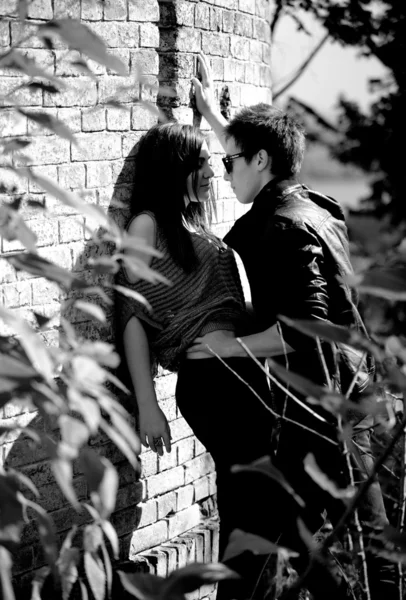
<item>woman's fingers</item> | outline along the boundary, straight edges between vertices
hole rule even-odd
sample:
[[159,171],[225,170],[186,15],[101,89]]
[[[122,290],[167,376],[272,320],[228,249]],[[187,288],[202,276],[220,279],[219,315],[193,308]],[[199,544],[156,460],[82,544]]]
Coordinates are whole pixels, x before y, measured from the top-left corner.
[[169,425],[167,429],[165,432],[162,437],[163,437],[163,439],[165,446],[167,452],[171,452],[171,435],[169,427]]
[[205,83],[209,80],[209,72],[210,74],[209,66],[207,62],[206,57],[201,53],[198,54],[198,55],[200,71],[202,78],[202,82]]
[[149,446],[147,439],[146,432],[142,430],[140,430],[139,434],[141,442],[144,446],[148,448]]

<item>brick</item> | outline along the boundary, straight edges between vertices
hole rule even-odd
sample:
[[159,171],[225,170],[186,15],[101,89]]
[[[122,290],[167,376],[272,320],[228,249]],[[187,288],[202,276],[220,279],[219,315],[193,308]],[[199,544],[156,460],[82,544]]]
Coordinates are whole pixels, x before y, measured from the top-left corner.
[[164,544],[160,546],[160,550],[166,555],[166,560],[167,564],[168,574],[172,573],[174,571],[178,568],[177,553],[177,552],[176,548],[172,547],[169,546],[168,543],[164,543]]
[[235,23],[234,32],[235,34],[247,37],[252,37],[253,33],[253,25],[252,18],[247,15],[243,14],[239,14],[237,13],[235,17]]
[[238,4],[238,0],[214,0],[214,4],[217,6],[220,6],[228,9],[233,10],[237,9]]
[[89,188],[103,187],[112,184],[112,167],[110,162],[98,161],[96,162],[90,162],[86,164],[86,187]]
[[0,110],[0,134],[2,137],[15,136],[25,135],[27,132],[27,118],[17,113],[13,110]]
[[222,14],[223,18],[222,29],[224,32],[231,33],[234,31],[234,27],[235,13],[230,11],[224,10]]
[[261,19],[255,18],[253,21],[254,33],[253,37],[257,40],[262,42],[266,41],[267,37],[267,33],[266,31],[270,29],[270,27],[268,23],[267,23]]
[[[50,179],[57,183],[57,166],[53,165],[49,166],[37,166],[32,169],[33,173]],[[43,192],[43,189],[30,179],[28,183],[30,192],[38,193]]]
[[103,103],[107,101],[117,94],[117,99],[122,103],[131,102],[138,98],[138,84],[130,85],[128,78],[115,76],[117,77],[104,77],[99,84],[99,103]]
[[[29,282],[23,281],[24,282],[19,282],[7,284],[3,286],[4,301],[4,305],[8,308],[13,308],[31,304],[31,287]],[[4,414],[6,417],[11,415]]]
[[115,511],[117,511],[128,508],[128,507],[138,505],[142,499],[143,493],[143,487],[139,482],[128,485],[119,487],[116,500]]
[[4,259],[0,261],[0,284],[3,284],[12,282],[16,280],[16,273],[14,269],[9,262]]
[[235,81],[236,73],[236,61],[235,61],[231,59],[225,59],[224,62],[224,80],[225,82],[230,81]]
[[83,218],[79,217],[67,217],[59,220],[59,242],[64,243],[74,241],[78,241],[83,240],[84,235],[83,226]]
[[260,63],[262,62],[263,54],[263,46],[262,42],[254,40],[253,39],[250,43],[250,51],[251,61]]
[[266,20],[269,20],[271,8],[272,8],[272,3],[269,2],[269,0],[256,0],[256,12],[257,16]]
[[8,22],[7,21],[4,21],[0,22],[0,47],[7,47],[9,46],[11,41],[10,30],[10,26]]
[[255,63],[250,63],[245,64],[245,82],[251,84],[258,86],[260,83],[260,65]]
[[193,55],[181,53],[168,52],[160,55],[160,78],[162,81],[166,81],[176,77],[181,73],[183,77],[192,77],[194,74],[195,64]]
[[[40,503],[43,508],[48,511],[54,511],[70,504],[56,482],[55,483],[43,486],[38,489],[40,496]],[[73,481],[73,486],[79,500],[87,498],[87,485],[84,478],[75,478]]]
[[197,456],[207,451],[204,445],[197,439],[196,438],[195,449],[195,455]]
[[161,46],[160,50],[164,52],[169,51],[173,51],[175,49],[181,52],[199,52],[201,49],[201,32],[197,30],[188,28],[181,28],[175,32],[171,31],[166,33],[165,36],[161,36]]
[[102,131],[106,129],[106,108],[103,106],[97,106],[92,109],[82,111],[82,130],[85,132],[89,132]]
[[220,32],[222,29],[222,10],[217,8],[211,7],[210,10],[210,30],[217,32]]
[[168,535],[169,539],[179,535],[184,532],[190,530],[201,522],[201,515],[199,506],[195,504],[184,510],[179,512],[171,517],[167,518],[168,524]]
[[217,473],[212,473],[208,475],[210,496],[211,495],[215,495],[217,493],[216,474]]
[[130,134],[124,134],[122,138],[122,155],[124,158],[128,158],[134,155],[135,151],[136,145],[142,136],[142,132],[135,132]]
[[172,441],[176,442],[181,439],[186,438],[194,434],[192,430],[183,417],[177,419],[171,423],[171,427]]
[[65,123],[73,133],[81,132],[81,110],[78,108],[59,108],[57,111],[57,118]]
[[55,2],[54,11],[54,18],[64,18],[68,17],[72,19],[80,19],[81,11],[80,0],[59,0]]
[[176,510],[177,502],[177,498],[176,491],[172,491],[157,498],[157,510],[158,520],[164,518],[170,513],[174,513]]
[[17,0],[0,0],[0,15],[8,16],[15,15],[17,10]]
[[130,67],[132,72],[143,74],[148,74],[157,75],[159,72],[159,57],[157,51],[153,49],[141,49],[130,52]]
[[196,28],[204,29],[209,30],[210,28],[210,7],[206,4],[200,3],[200,2],[195,5],[195,15],[194,24]]
[[204,454],[195,458],[189,462],[184,465],[185,471],[185,483],[189,483],[215,470],[215,466],[212,457],[208,454]]
[[157,521],[158,516],[158,509],[156,500],[149,500],[149,501],[138,504],[136,508],[137,516],[137,528],[141,528],[151,524]]
[[22,47],[29,48],[44,48],[44,45],[41,39],[36,36],[37,25],[33,24],[24,23],[16,21],[10,23],[11,29],[11,41],[12,45],[22,49]]
[[103,4],[92,0],[82,0],[81,5],[81,17],[83,20],[96,21],[101,21],[103,17]]
[[104,0],[104,20],[121,21],[127,19],[127,0]]
[[255,14],[256,10],[255,0],[239,0],[239,10],[246,13]]
[[131,130],[141,130],[145,131],[157,123],[157,114],[145,107],[145,105],[136,105],[132,107],[131,118]]
[[140,21],[155,22],[159,21],[160,17],[159,5],[157,0],[129,0],[128,4],[129,14],[129,20]]
[[189,484],[189,485],[179,488],[176,492],[177,501],[176,506],[176,510],[179,511],[184,509],[192,505],[194,501],[194,488],[193,484]]
[[49,137],[39,136],[33,138],[30,146],[29,147],[29,155],[26,164],[29,165],[38,165],[59,164],[68,162],[70,153],[70,141],[57,137]]
[[0,106],[11,106],[15,104],[18,104],[23,107],[34,106],[38,106],[42,104],[42,91],[23,88],[19,89],[19,86],[25,83],[26,79],[19,77],[2,77],[2,97],[0,101]]
[[194,482],[195,492],[195,501],[198,502],[203,499],[207,498],[210,494],[210,489],[209,480],[207,476],[205,476],[201,478]]
[[72,161],[105,160],[109,160],[119,158],[121,157],[121,136],[114,133],[102,132],[104,133],[89,133],[76,137],[80,147],[72,146]]
[[[0,184],[5,193],[19,194],[27,192],[28,186],[28,181],[26,177],[18,175],[16,172],[9,170],[0,168]],[[7,201],[11,198],[7,197]]]
[[178,465],[181,465],[189,461],[194,458],[195,454],[195,437],[188,437],[176,443]]
[[211,61],[212,73],[214,81],[215,80],[219,80],[224,81],[224,59],[222,58],[212,58]]
[[167,558],[167,554],[160,549],[160,546],[159,549],[153,549],[148,552],[144,552],[143,555],[149,562],[154,574],[158,576],[163,578],[167,577],[168,571]]
[[184,471],[183,467],[177,467],[168,471],[149,477],[147,483],[148,497],[153,498],[154,496],[168,492],[184,484]]
[[90,81],[81,77],[77,77],[73,85],[66,90],[56,94],[51,94],[47,92],[44,92],[44,106],[50,106],[65,107],[78,106],[83,107],[96,105],[97,99],[97,90],[95,81]]
[[249,40],[243,38],[231,36],[231,46],[230,44],[231,55],[235,58],[248,61],[250,57],[249,56],[249,52],[250,48],[249,44]]
[[177,466],[177,455],[176,450],[172,448],[170,453],[165,451],[162,457],[159,457],[158,462],[158,472],[160,473],[168,470],[173,468]]
[[149,47],[156,48],[159,46],[160,38],[158,26],[151,23],[140,24],[140,47]]
[[139,26],[137,23],[127,22],[113,22],[97,23],[89,23],[89,27],[98,35],[102,38],[107,46],[113,48],[118,48],[137,47],[139,44]]
[[135,531],[131,539],[130,559],[137,553],[158,545],[164,542],[168,539],[168,532],[167,534],[168,527],[166,521],[163,520],[151,525]]
[[61,187],[70,189],[81,188],[85,187],[85,166],[82,164],[69,164],[69,165],[58,166],[58,182]]
[[219,56],[228,57],[229,55],[229,36],[224,37],[222,34],[214,33],[210,33],[202,32],[202,48],[204,53],[210,55],[215,55]]
[[62,246],[58,246],[60,247],[42,248],[39,249],[39,255],[49,260],[62,267],[67,269],[71,269],[72,265],[71,253],[69,248]]
[[32,281],[32,293],[33,303],[38,305],[48,303],[52,301],[58,302],[60,298],[61,293],[59,287],[54,283],[42,278]]
[[47,20],[51,20],[53,17],[53,13],[52,0],[33,0],[28,6],[28,17],[34,19]]

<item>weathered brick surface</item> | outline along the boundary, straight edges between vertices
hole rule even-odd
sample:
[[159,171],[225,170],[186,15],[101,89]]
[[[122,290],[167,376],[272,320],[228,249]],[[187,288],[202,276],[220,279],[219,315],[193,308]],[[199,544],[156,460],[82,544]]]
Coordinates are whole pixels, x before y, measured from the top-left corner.
[[[128,204],[132,193],[134,147],[144,131],[157,122],[157,114],[136,101],[157,102],[158,83],[170,86],[176,97],[159,97],[158,102],[171,118],[191,123],[194,117],[190,102],[190,78],[195,74],[196,54],[204,50],[211,63],[218,100],[226,84],[230,94],[232,115],[241,105],[270,99],[271,76],[269,14],[274,0],[168,0],[105,0],[101,3],[90,0],[33,0],[29,5],[29,19],[23,26],[16,18],[0,21],[0,45],[3,53],[11,43],[19,43],[21,52],[49,73],[62,77],[67,86],[59,95],[21,86],[26,78],[11,69],[1,70],[0,77],[2,105],[7,108],[0,110],[0,130],[3,136],[35,136],[23,155],[15,154],[15,165],[28,165],[38,174],[53,180],[64,189],[82,193],[86,201],[108,209],[113,199]],[[174,399],[176,376],[162,371],[155,384],[159,403],[170,422],[173,450],[162,458],[145,448],[141,456],[142,480],[137,482],[135,473],[112,443],[100,437],[91,442],[98,452],[113,462],[118,470],[120,485],[113,522],[118,531],[123,559],[130,554],[144,569],[163,575],[193,559],[215,560],[218,552],[218,522],[203,523],[202,528],[190,529],[201,522],[201,511],[213,515],[216,483],[213,461],[179,412]],[[39,254],[91,281],[88,259],[102,256],[105,249],[95,244],[85,226],[89,221],[33,183],[3,171],[0,182],[15,188],[12,195],[2,194],[0,202],[22,195],[24,215],[37,236]],[[21,469],[39,485],[42,503],[54,518],[58,532],[63,536],[72,523],[84,524],[87,514],[74,515],[56,484],[45,450],[11,432],[0,449],[0,462]],[[61,295],[57,285],[23,272],[16,273],[0,256],[0,303],[19,310],[29,323],[34,324],[33,310],[54,318],[41,334],[47,344],[58,345]],[[93,78],[72,63],[82,57],[55,37],[53,50],[49,50],[39,38],[26,36],[45,20],[67,16],[80,20],[105,40],[109,52],[122,60],[130,78],[119,75],[92,60],[86,61],[95,74]],[[235,201],[229,184],[224,181],[220,145],[212,141],[210,145],[216,176],[215,187],[218,197],[215,231],[221,237],[246,209]],[[26,528],[16,570],[23,578],[44,562],[36,528],[30,523]],[[23,116],[13,114],[13,102],[32,110],[40,110],[64,122],[77,137],[78,146]],[[74,320],[78,332],[86,338],[113,340],[111,321],[105,326],[93,321],[83,312],[71,310],[64,315]],[[6,423],[36,423],[36,414],[27,406],[15,403],[5,406],[0,417]],[[80,499],[88,500],[87,486],[79,468],[75,466],[74,486]],[[17,7],[17,0],[0,0],[0,16],[8,15]],[[19,242],[1,240],[1,253],[24,250]],[[46,216],[26,204],[28,197],[45,203],[49,211]],[[188,600],[213,597],[214,590],[207,586]],[[108,102],[114,97],[123,102],[128,110],[120,110]],[[125,213],[114,211],[119,223],[125,223]],[[144,77],[142,86],[135,80],[141,70]],[[0,325],[0,335],[10,331]],[[202,129],[208,128],[203,118]]]

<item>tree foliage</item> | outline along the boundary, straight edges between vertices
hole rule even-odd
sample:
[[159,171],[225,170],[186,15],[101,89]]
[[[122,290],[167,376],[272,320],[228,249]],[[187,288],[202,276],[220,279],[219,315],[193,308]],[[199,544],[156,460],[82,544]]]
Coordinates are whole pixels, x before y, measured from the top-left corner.
[[[381,215],[388,213],[394,223],[406,220],[406,209],[404,201],[404,192],[406,184],[406,172],[404,168],[402,150],[406,133],[406,117],[404,108],[406,101],[406,67],[404,57],[406,50],[406,12],[403,0],[364,0],[357,2],[350,0],[280,0],[277,10],[274,14],[274,29],[278,20],[285,14],[292,15],[302,28],[299,16],[301,10],[311,13],[326,29],[331,38],[341,44],[358,49],[361,55],[378,59],[387,70],[387,74],[380,79],[370,81],[370,87],[377,97],[367,112],[363,111],[355,101],[351,100],[351,89],[339,103],[339,117],[337,127],[339,134],[329,145],[333,155],[344,163],[356,165],[372,176],[370,195],[365,200],[365,207]],[[310,114],[303,105],[300,112]]]

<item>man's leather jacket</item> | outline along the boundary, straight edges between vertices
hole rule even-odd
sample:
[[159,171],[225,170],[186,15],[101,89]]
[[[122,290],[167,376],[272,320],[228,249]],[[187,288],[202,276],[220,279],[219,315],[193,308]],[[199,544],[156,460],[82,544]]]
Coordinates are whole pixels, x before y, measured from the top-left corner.
[[[345,280],[352,272],[347,231],[343,212],[339,204],[334,199],[312,191],[293,180],[274,180],[263,188],[254,201],[252,208],[236,222],[223,240],[241,256],[250,285],[253,306],[258,323],[258,331],[264,330],[277,323],[277,315],[284,315],[294,319],[319,319],[347,327],[363,328],[362,322],[355,305],[356,300]],[[297,351],[288,356],[290,369],[320,384],[326,384],[326,378],[314,340],[281,323],[284,340]],[[360,361],[360,354],[347,347],[340,347],[342,373],[340,377],[350,380],[341,382],[344,393]],[[368,371],[366,363],[360,375],[356,391],[360,392],[367,385]],[[325,344],[330,374],[337,368],[337,362],[330,356],[331,346]]]

